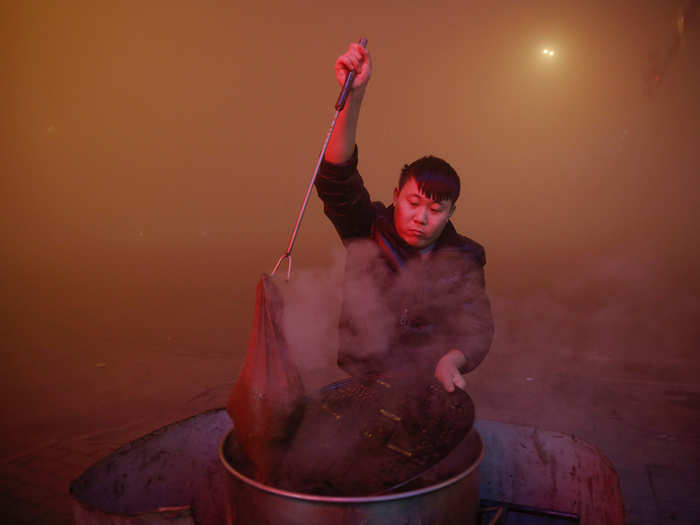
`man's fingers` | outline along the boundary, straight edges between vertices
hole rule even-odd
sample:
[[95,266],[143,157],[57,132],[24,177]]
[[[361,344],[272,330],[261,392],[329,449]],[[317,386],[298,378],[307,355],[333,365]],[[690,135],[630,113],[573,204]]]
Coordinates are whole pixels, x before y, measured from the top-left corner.
[[466,382],[461,374],[458,373],[453,376],[453,385],[460,389],[466,391]]
[[337,79],[340,85],[344,85],[350,72],[355,72],[357,76],[353,84],[354,88],[366,84],[371,73],[371,65],[368,51],[357,43],[351,43],[347,51],[338,57],[335,64],[335,70]]
[[352,60],[351,57],[346,54],[347,55],[341,55],[338,60],[339,63],[346,68],[346,69],[351,70],[355,69],[355,64]]
[[351,42],[348,49],[348,52],[352,52],[361,55],[367,50],[363,47],[357,42]]
[[337,76],[338,74],[338,79],[341,85],[344,85],[348,74],[346,69],[342,69],[338,71]]
[[347,52],[340,56],[339,59],[350,69],[359,70],[363,62],[367,61],[369,56],[367,50],[356,43],[352,43]]

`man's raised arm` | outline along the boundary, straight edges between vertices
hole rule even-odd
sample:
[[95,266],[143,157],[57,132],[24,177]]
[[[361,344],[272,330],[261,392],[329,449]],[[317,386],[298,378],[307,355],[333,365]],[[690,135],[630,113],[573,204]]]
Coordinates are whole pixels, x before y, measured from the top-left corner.
[[344,108],[340,113],[324,157],[326,161],[335,164],[341,164],[349,160],[352,156],[355,146],[356,133],[360,110],[366,87],[371,75],[371,59],[368,51],[357,43],[351,43],[347,52],[339,56],[335,64],[336,77],[340,85],[343,86],[348,75],[351,71],[355,71],[356,75],[354,79]]

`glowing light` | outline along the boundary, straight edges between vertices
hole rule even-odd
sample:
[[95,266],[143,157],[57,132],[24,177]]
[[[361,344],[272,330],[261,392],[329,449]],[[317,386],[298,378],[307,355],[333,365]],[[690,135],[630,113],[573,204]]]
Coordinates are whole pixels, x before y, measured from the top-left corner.
[[549,55],[552,56],[555,54],[554,51],[549,51]]
[[548,49],[544,49],[543,52],[543,54],[548,54],[549,52],[549,50]]

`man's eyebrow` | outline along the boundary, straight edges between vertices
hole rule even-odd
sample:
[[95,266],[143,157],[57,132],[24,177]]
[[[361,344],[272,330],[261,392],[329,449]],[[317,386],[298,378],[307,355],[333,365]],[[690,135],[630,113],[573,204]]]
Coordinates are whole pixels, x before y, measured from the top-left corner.
[[430,206],[434,205],[443,206],[445,201],[438,201],[422,193],[415,192],[407,195],[407,198],[418,198],[418,199],[430,201]]
[[442,207],[446,206],[449,199],[445,199],[440,201],[433,199],[422,193],[418,192],[408,193],[407,198],[418,198],[418,199],[430,201],[430,206],[436,205]]

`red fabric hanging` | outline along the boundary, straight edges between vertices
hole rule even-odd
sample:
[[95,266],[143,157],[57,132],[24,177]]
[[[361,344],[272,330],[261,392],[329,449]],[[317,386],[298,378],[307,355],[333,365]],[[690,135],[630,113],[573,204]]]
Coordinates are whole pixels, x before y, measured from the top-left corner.
[[269,275],[263,273],[258,285],[252,330],[242,370],[229,399],[227,410],[234,423],[234,434],[240,447],[255,467],[258,480],[262,482],[268,481],[280,462],[290,440],[293,436],[303,414],[304,402],[304,390],[297,368],[291,360],[286,340],[282,328],[283,299],[280,291]]

